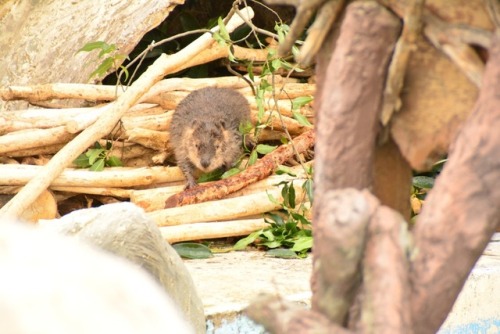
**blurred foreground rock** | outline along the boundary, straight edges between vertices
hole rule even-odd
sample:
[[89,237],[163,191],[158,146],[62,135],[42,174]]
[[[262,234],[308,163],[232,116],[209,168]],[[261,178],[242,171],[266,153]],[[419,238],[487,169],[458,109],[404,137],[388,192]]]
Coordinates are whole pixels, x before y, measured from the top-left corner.
[[195,333],[172,300],[154,281],[148,274],[124,260],[87,245],[82,242],[19,223],[1,221],[0,226],[0,321],[2,333],[48,333],[52,334],[81,333]]

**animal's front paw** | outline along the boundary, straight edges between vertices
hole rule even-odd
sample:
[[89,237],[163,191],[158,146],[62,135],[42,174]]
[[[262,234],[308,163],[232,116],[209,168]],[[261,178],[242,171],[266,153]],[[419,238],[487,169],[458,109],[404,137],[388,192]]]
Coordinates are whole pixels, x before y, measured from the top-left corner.
[[187,190],[196,186],[197,186],[197,183],[194,181],[188,181],[185,187],[184,186],[184,190]]

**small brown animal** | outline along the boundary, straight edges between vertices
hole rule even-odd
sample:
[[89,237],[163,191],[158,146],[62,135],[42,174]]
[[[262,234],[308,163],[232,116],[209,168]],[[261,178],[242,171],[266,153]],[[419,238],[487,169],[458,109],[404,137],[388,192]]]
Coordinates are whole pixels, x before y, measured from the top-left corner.
[[231,167],[241,154],[242,135],[238,130],[240,123],[250,120],[250,109],[246,98],[237,91],[227,88],[217,88],[207,87],[192,92],[180,102],[172,118],[171,133],[171,141],[177,163],[181,169],[187,181],[186,189],[193,187],[197,184],[194,175],[195,171],[210,172],[222,167],[227,170]]

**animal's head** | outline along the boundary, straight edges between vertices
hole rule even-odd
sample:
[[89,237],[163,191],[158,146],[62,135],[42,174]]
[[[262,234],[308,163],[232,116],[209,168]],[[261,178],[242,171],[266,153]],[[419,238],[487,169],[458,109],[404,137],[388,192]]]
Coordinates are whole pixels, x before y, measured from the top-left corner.
[[206,122],[199,120],[193,120],[192,124],[193,125],[186,130],[185,137],[187,141],[185,144],[188,149],[188,158],[194,166],[203,172],[210,172],[222,166],[225,160],[224,156],[227,143],[231,140],[229,131],[225,127],[225,122],[221,120],[213,122]]

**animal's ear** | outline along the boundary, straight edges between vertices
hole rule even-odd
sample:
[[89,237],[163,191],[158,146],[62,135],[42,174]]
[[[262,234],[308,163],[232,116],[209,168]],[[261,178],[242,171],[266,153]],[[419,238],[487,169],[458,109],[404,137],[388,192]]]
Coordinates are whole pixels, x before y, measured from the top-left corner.
[[224,120],[220,120],[217,124],[218,127],[222,130],[224,130],[226,127],[226,122]]

